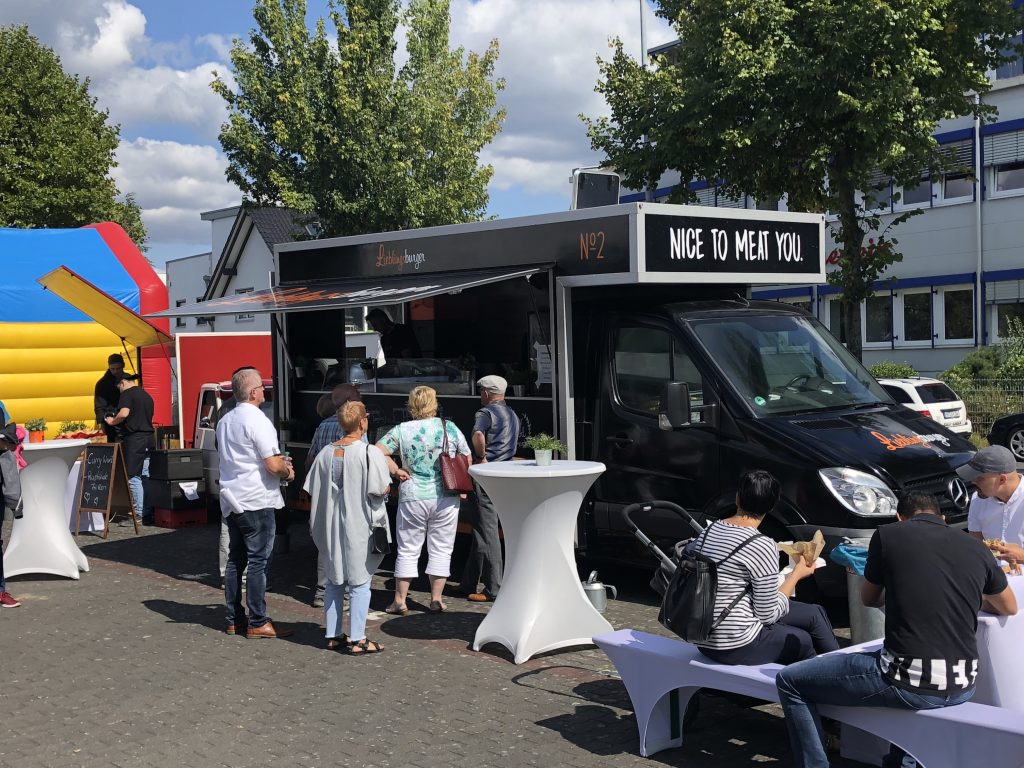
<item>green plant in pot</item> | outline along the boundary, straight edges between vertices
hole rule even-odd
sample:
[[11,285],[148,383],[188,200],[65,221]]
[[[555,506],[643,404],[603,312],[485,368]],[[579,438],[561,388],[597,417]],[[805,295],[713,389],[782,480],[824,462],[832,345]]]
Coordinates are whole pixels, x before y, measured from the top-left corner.
[[29,434],[29,442],[42,442],[45,436],[47,424],[44,418],[36,418],[26,422],[25,427]]
[[526,387],[532,380],[532,372],[528,370],[522,370],[516,369],[508,372],[507,380],[512,390],[512,395],[516,397],[521,397],[525,395]]
[[566,454],[567,449],[563,442],[555,437],[543,432],[529,437],[525,441],[526,446],[534,451],[537,466],[547,466],[551,464],[552,454],[555,450]]

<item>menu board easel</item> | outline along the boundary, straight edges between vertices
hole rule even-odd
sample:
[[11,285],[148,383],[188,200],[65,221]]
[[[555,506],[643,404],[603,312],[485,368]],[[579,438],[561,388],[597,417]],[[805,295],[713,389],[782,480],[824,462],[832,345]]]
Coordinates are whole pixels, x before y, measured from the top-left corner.
[[118,443],[99,443],[86,446],[80,493],[78,515],[76,525],[76,534],[80,529],[82,512],[99,512],[104,514],[103,538],[107,538],[109,531],[109,521],[112,508],[126,508],[134,526],[136,535],[140,533],[139,521],[136,517],[123,456]]

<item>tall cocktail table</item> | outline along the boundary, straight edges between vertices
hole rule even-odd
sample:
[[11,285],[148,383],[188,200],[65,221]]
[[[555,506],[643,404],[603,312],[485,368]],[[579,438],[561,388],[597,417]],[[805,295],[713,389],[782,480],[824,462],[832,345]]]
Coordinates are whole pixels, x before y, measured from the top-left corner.
[[611,631],[611,625],[596,611],[584,593],[574,560],[574,530],[585,493],[606,467],[600,462],[556,461],[548,466],[538,466],[533,460],[485,463],[471,467],[470,472],[492,499],[503,530],[506,550],[502,586],[490,611],[478,628],[473,645],[474,651],[491,642],[501,643],[513,653],[515,663],[519,664],[539,653],[569,646],[592,644],[592,636]]
[[28,463],[21,473],[24,516],[14,521],[10,541],[3,556],[5,577],[9,577],[31,573],[43,573],[78,579],[80,571],[89,571],[88,561],[76,544],[68,526],[64,499],[67,482],[71,468],[89,440],[63,439],[23,444],[23,455]]

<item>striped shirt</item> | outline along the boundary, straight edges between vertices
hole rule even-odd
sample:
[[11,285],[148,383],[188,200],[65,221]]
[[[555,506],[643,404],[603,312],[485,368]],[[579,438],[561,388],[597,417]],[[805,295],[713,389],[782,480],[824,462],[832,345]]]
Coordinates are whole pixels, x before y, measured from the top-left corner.
[[[789,612],[789,599],[779,591],[779,555],[774,541],[751,528],[715,521],[691,546],[722,565],[717,568],[717,589],[714,615],[716,621],[739,594],[743,595],[729,614],[701,646],[723,650],[739,648],[751,643],[759,634],[763,626],[773,624]],[[757,538],[725,560],[737,545],[753,537]]]
[[477,411],[473,431],[483,433],[485,440],[487,462],[511,460],[514,456],[518,445],[520,430],[520,421],[518,416],[505,401],[501,400],[491,403]]

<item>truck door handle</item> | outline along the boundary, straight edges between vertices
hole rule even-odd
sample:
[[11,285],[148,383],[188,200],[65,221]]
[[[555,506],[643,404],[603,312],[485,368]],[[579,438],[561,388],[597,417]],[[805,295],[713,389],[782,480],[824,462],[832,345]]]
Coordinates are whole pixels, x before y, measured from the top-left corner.
[[634,440],[625,436],[617,435],[613,436],[608,436],[605,438],[606,442],[611,443],[619,447],[627,446],[633,444]]

